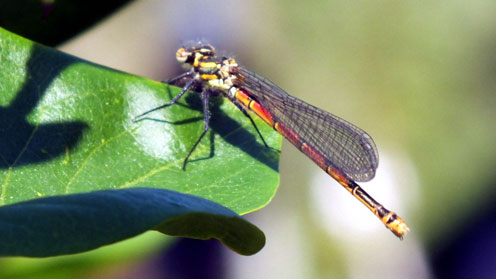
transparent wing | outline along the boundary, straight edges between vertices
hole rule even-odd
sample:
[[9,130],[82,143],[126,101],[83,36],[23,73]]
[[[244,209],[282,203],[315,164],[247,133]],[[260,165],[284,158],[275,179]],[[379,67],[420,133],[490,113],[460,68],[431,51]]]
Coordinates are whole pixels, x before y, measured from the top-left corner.
[[366,132],[354,125],[332,114],[318,108],[288,94],[268,79],[242,67],[237,67],[231,72],[237,77],[234,81],[235,85],[250,94],[273,115],[275,121],[284,124],[297,133],[302,141],[307,143],[328,160],[330,164],[339,169],[355,181],[369,181],[374,177],[378,164],[378,154],[376,146],[373,140]]

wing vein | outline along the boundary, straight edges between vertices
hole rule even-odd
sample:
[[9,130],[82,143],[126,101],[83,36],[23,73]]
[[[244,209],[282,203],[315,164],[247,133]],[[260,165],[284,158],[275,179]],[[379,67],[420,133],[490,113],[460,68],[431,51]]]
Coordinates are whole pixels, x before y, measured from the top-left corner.
[[301,141],[305,142],[327,159],[329,163],[341,170],[352,179],[358,181],[370,181],[375,175],[375,171],[378,165],[378,154],[376,146],[371,137],[364,131],[351,123],[288,94],[269,80],[239,65],[232,70],[232,74],[236,77],[234,85],[246,91],[263,106],[270,111],[276,122],[283,123],[299,135]]

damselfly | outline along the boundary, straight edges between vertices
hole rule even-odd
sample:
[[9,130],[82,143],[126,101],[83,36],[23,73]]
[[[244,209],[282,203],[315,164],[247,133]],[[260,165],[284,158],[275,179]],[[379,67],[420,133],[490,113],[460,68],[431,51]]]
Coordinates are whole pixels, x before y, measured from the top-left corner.
[[344,187],[363,204],[368,208],[397,236],[401,238],[410,230],[405,222],[395,213],[387,209],[375,200],[354,181],[369,181],[374,177],[378,164],[378,154],[376,146],[372,139],[366,132],[354,125],[332,114],[322,110],[290,95],[269,80],[241,66],[232,58],[217,56],[215,50],[210,44],[200,43],[192,46],[180,48],[176,54],[177,61],[190,69],[181,75],[168,81],[172,84],[181,80],[187,80],[181,92],[168,103],[152,109],[139,115],[135,119],[160,109],[173,105],[190,89],[194,88],[201,91],[205,126],[203,131],[185,158],[183,165],[183,170],[189,158],[208,130],[210,117],[209,110],[209,98],[213,92],[220,92],[242,111],[249,118],[265,145],[267,145],[247,110],[251,110],[282,135]]

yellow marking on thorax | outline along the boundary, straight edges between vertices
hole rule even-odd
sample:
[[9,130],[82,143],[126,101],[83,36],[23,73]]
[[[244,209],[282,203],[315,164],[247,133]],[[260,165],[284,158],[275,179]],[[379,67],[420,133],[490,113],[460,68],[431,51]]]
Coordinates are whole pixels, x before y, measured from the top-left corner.
[[200,78],[203,80],[217,80],[218,78],[218,76],[214,74],[204,74],[200,75]]
[[218,63],[214,62],[200,62],[199,65],[200,67],[205,68],[218,68]]

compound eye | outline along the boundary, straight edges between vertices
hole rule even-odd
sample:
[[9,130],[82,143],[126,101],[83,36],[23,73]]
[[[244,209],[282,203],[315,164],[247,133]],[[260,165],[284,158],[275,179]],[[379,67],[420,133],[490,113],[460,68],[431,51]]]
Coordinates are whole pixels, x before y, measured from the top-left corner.
[[179,63],[183,64],[188,63],[192,63],[194,59],[194,55],[193,52],[188,50],[184,48],[180,48],[176,53],[176,59]]

